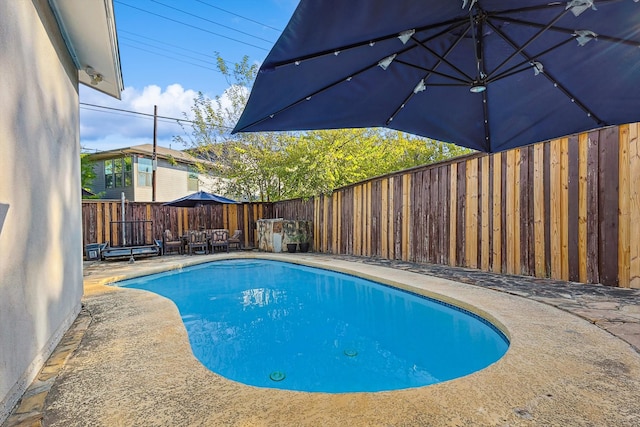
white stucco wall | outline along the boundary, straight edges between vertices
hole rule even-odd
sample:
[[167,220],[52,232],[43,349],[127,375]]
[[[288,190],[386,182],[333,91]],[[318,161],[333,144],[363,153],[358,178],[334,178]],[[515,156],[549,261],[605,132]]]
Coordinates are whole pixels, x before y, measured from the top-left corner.
[[6,417],[79,311],[82,292],[82,261],[78,94],[77,75],[46,0],[0,1],[0,130],[0,422]]

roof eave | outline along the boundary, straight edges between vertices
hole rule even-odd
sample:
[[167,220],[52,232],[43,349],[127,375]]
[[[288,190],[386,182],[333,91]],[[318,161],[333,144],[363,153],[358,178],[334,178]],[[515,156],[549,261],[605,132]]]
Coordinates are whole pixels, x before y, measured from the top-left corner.
[[124,87],[121,66],[113,5],[112,0],[48,0],[70,54],[78,71],[79,82],[120,100]]

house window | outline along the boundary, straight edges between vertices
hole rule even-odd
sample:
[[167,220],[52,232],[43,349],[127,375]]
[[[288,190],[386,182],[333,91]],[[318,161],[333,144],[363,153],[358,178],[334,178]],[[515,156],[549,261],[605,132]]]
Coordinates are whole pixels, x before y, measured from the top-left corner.
[[130,186],[132,185],[132,160],[130,156],[125,158],[121,158],[105,160],[104,171],[105,169],[105,188],[120,188]]
[[130,187],[133,185],[132,178],[133,170],[132,163],[132,157],[127,157],[123,159],[124,165],[124,183],[125,187]]
[[110,160],[105,160],[104,170],[105,172],[105,188],[114,188],[113,173],[113,159],[108,159]]
[[113,159],[113,167],[114,187],[117,188],[122,188],[123,186],[123,165],[122,158],[118,158],[120,159]]
[[137,185],[141,187],[152,187],[152,160],[147,158],[138,158],[138,176]]
[[190,172],[188,176],[188,191],[198,191],[199,189],[199,185],[198,174],[196,173]]

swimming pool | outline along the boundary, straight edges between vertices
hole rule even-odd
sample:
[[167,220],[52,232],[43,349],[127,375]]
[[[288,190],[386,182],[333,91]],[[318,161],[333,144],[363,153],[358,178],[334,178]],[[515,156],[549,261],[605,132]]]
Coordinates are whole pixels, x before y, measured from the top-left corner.
[[463,376],[483,368],[498,360],[507,350],[508,342],[502,333],[485,320],[468,312],[419,296],[344,274],[276,261],[248,259],[219,261],[118,283],[123,286],[153,291],[175,301],[187,330],[194,355],[209,369],[227,378],[254,386],[332,393],[391,390],[423,386]]

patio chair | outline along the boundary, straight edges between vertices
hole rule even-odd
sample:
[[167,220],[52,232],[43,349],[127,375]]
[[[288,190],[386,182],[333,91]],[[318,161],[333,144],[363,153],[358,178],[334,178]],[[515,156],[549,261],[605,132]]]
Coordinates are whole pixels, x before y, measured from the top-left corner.
[[188,249],[190,255],[197,251],[203,251],[206,255],[208,252],[208,239],[206,233],[201,231],[191,231],[188,235],[188,241],[187,245]]
[[229,235],[227,230],[213,230],[211,236],[211,248],[212,254],[218,248],[225,249],[229,253]]
[[182,254],[184,248],[182,239],[178,239],[174,238],[170,230],[166,229],[163,234],[162,243],[162,254],[164,255],[170,252],[177,250],[179,254]]
[[242,235],[242,230],[235,230],[233,235],[228,239],[229,244],[229,248],[234,247],[237,249],[241,249],[242,247],[241,237]]

